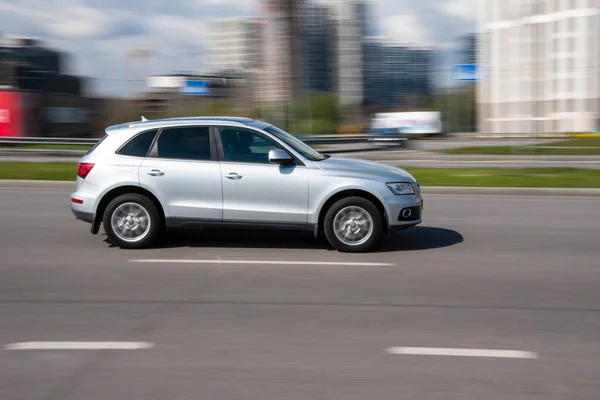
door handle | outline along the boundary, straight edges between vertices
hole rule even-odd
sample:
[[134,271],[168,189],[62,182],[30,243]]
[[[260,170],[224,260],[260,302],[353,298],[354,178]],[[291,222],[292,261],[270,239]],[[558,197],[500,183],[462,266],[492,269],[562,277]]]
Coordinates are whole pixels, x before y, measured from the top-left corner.
[[148,175],[155,176],[163,176],[164,174],[165,173],[159,170],[155,169],[148,172]]
[[228,175],[226,175],[226,178],[229,179],[234,180],[238,180],[242,179],[242,176],[236,173],[231,173]]

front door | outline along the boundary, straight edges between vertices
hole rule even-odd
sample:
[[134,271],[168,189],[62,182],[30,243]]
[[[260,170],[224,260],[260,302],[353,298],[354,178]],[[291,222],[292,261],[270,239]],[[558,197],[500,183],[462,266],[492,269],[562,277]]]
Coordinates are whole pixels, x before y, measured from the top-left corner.
[[167,227],[182,227],[200,225],[220,225],[222,220],[222,194],[221,171],[215,154],[211,153],[211,141],[210,128],[202,126],[163,128],[150,154],[142,163],[139,170],[139,177],[141,185],[155,194],[164,208]]
[[284,165],[270,164],[268,158],[269,150],[281,147],[269,138],[255,131],[236,128],[220,127],[220,135],[223,151],[221,163],[221,170],[223,190],[223,221],[225,225],[232,224],[281,227],[305,229],[307,224],[308,196],[308,169],[301,165]]

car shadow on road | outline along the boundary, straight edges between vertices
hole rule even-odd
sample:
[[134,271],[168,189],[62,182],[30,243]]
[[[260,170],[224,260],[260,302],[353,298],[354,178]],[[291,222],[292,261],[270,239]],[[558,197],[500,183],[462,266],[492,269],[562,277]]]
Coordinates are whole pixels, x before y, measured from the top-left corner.
[[[168,232],[153,248],[247,248],[268,249],[290,249],[335,250],[324,237],[316,239],[310,234],[295,232],[258,231],[246,231],[237,230],[233,231]],[[454,230],[442,228],[425,226],[418,226],[397,233],[389,237],[384,237],[381,243],[372,251],[378,253],[404,251],[426,250],[447,247],[463,242],[463,236]]]
[[425,226],[417,226],[397,233],[389,237],[385,238],[375,251],[380,252],[408,251],[425,250],[448,247],[464,242],[464,237],[458,232],[454,230],[444,228]]

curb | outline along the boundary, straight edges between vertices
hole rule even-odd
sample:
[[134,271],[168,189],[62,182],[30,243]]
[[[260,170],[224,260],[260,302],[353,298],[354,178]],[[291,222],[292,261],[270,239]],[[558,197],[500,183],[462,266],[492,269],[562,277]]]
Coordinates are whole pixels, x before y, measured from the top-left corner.
[[[575,197],[600,197],[600,189],[596,188],[537,188],[515,187],[461,187],[439,186],[423,186],[421,188],[423,195],[509,195],[532,196],[552,196]],[[58,189],[66,189],[75,190],[75,181],[52,181],[30,180],[0,180],[0,188],[35,188]]]

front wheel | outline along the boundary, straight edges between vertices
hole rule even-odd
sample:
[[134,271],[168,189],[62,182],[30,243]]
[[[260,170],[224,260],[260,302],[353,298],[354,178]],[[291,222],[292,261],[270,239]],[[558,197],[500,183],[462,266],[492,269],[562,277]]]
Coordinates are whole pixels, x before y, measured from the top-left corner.
[[380,240],[382,233],[382,217],[373,203],[368,200],[361,197],[350,197],[337,201],[327,212],[324,222],[324,230],[327,238],[331,245],[340,251],[347,252],[364,252],[373,248]]
[[133,193],[119,196],[111,201],[106,208],[104,213],[103,220],[104,229],[109,240],[114,244],[122,248],[133,249],[143,248],[151,246],[157,239],[160,233],[160,219],[158,211],[154,203],[145,196]]

